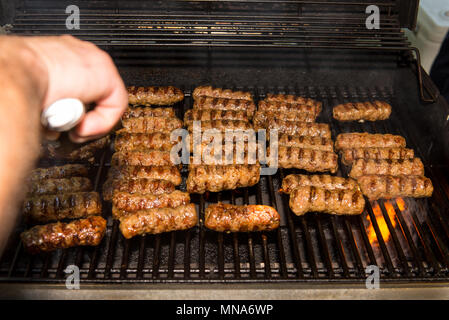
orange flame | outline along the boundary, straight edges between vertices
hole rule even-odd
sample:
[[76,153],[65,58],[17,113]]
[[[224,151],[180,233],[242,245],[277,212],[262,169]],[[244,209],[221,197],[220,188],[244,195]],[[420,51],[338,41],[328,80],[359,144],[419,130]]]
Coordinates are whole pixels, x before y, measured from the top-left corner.
[[[385,242],[389,241],[390,237],[390,232],[387,224],[383,216],[380,206],[377,203],[373,208],[373,212],[382,237]],[[369,216],[367,217],[370,223],[368,230],[368,237],[370,244],[372,244],[378,241],[377,235],[375,231],[371,220]],[[387,211],[388,216],[390,219],[392,226],[394,227],[396,226],[396,222],[394,218],[395,214],[393,205],[389,202],[385,202],[385,207]]]
[[406,205],[404,200],[402,198],[398,198],[397,197],[396,202],[400,211],[404,211],[406,209]]

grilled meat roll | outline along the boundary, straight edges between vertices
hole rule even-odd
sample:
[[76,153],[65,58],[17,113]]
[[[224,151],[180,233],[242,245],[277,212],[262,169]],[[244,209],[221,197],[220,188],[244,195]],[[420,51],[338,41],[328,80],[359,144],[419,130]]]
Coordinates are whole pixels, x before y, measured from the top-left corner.
[[108,173],[108,177],[113,180],[130,179],[143,179],[141,178],[166,180],[172,183],[176,186],[181,184],[182,180],[181,174],[178,167],[172,166],[114,166],[110,168]]
[[279,191],[289,194],[295,189],[299,187],[305,187],[310,186],[324,189],[329,190],[360,190],[358,183],[353,179],[327,175],[310,175],[294,174],[290,174],[283,179],[282,184],[282,189]]
[[209,229],[220,232],[243,232],[266,231],[273,230],[279,227],[280,223],[280,216],[276,210],[272,207],[263,205],[235,205],[220,203],[216,204],[212,204],[207,207],[205,213],[205,226]]
[[162,132],[171,133],[172,131],[182,127],[183,125],[182,121],[178,118],[156,117],[143,117],[141,118],[131,118],[122,120],[122,125],[125,131],[132,133],[145,133]]
[[44,225],[37,225],[26,231],[21,233],[21,238],[24,248],[30,253],[34,254],[42,252],[48,252],[53,250],[79,246],[95,246],[99,245],[105,234],[106,230],[106,220],[99,216],[92,216],[87,218],[77,220],[67,223],[58,222]]
[[[222,132],[225,132],[225,130],[248,130],[253,128],[250,122],[237,120],[211,120],[209,121],[201,121],[201,132],[204,132],[205,130],[216,129]],[[188,130],[189,132],[193,132],[194,126],[193,128],[193,123],[192,123],[188,125]]]
[[391,175],[395,176],[404,175],[414,175],[419,176],[424,175],[424,167],[422,162],[418,157],[413,159],[397,160],[391,160],[359,159],[354,162],[349,176],[355,178],[366,175]]
[[165,193],[157,195],[149,194],[133,194],[125,192],[114,192],[112,200],[112,213],[114,218],[119,218],[123,215],[128,213],[146,209],[168,207],[173,208],[190,203],[190,197],[189,193],[176,190],[171,193]]
[[419,198],[432,196],[433,190],[433,186],[431,180],[423,176],[401,176],[379,175],[369,175],[365,176],[358,177],[358,182],[364,195],[368,197],[371,200],[375,200],[384,198],[388,199],[400,197],[408,197]]
[[257,111],[254,116],[253,121],[255,126],[260,127],[265,127],[268,120],[273,119],[277,119],[285,121],[289,121],[306,122],[310,123],[315,122],[316,117],[314,114],[305,112],[293,112],[271,111]]
[[28,197],[35,195],[57,194],[66,193],[80,192],[85,191],[90,191],[94,189],[91,182],[88,178],[82,177],[70,177],[72,178],[49,179],[37,181],[33,183],[28,187],[27,196]]
[[173,231],[184,230],[194,227],[198,223],[198,218],[194,204],[189,204],[173,208],[156,208],[138,211],[124,216],[120,218],[120,223],[119,227],[121,232],[126,239],[129,239],[135,236],[145,234],[156,234]]
[[84,177],[88,175],[88,170],[86,166],[79,164],[66,164],[68,165],[50,167],[48,168],[39,168],[32,171],[27,179],[29,181],[35,181],[48,179],[52,179],[67,178],[75,176],[80,176]]
[[173,164],[170,158],[170,151],[164,151],[148,149],[143,149],[141,150],[127,150],[121,151],[114,153],[111,160],[111,164],[115,166],[169,166]]
[[44,195],[36,197],[26,198],[23,205],[23,212],[25,217],[28,221],[39,222],[46,222],[64,219],[66,218],[73,219],[101,214],[102,205],[98,192],[77,192],[75,193],[70,193],[54,195]]
[[223,98],[230,99],[253,100],[252,94],[249,92],[238,91],[234,91],[229,89],[215,88],[211,86],[200,86],[195,88],[193,92],[193,98],[196,100],[201,97],[205,96],[208,97]]
[[147,194],[159,195],[161,194],[174,192],[175,186],[172,182],[165,180],[157,179],[153,179],[141,178],[139,179],[108,179],[103,186],[103,198],[107,201],[112,200],[113,195],[116,191],[120,192]]
[[252,100],[236,99],[219,98],[207,97],[199,97],[195,99],[193,106],[193,110],[209,110],[214,109],[212,110],[233,111],[239,111],[246,112],[248,117],[252,118],[256,109],[256,105]]
[[177,141],[171,141],[169,133],[158,132],[150,133],[131,133],[123,131],[117,132],[116,138],[114,143],[114,147],[116,151],[136,150],[143,149],[152,149],[164,151],[169,151],[180,141],[180,137]]
[[184,93],[179,89],[173,86],[161,87],[152,86],[148,87],[141,87],[131,86],[127,87],[129,100],[129,104],[136,105],[143,105],[147,106],[156,105],[171,105],[181,101],[184,99]]
[[363,212],[365,205],[365,201],[361,192],[357,190],[328,190],[311,186],[305,186],[294,189],[290,194],[289,206],[296,215],[301,216],[308,212],[322,212],[340,215],[355,215],[360,214]]
[[320,107],[322,103],[313,99],[289,94],[276,94],[268,93],[265,99],[267,101],[276,101],[283,102],[300,104],[307,105],[320,105]]
[[190,125],[194,121],[200,121],[221,120],[239,120],[248,122],[250,119],[246,110],[228,110],[206,109],[192,109],[185,112],[184,121],[185,125]]
[[334,119],[341,121],[356,121],[361,120],[372,121],[385,120],[389,118],[391,114],[391,107],[388,103],[380,101],[373,101],[375,102],[351,103],[347,103],[338,105],[333,108],[333,115]]
[[121,118],[122,120],[127,119],[133,118],[148,117],[163,117],[172,118],[176,117],[174,108],[168,107],[163,108],[157,107],[159,108],[152,108],[145,107],[141,108],[127,108],[127,109],[124,113]]
[[104,137],[88,143],[74,150],[64,157],[65,158],[73,161],[78,160],[87,160],[92,159],[99,150],[103,150],[106,146],[109,146],[110,142],[110,137],[109,135]]
[[414,158],[414,152],[412,149],[402,148],[394,147],[396,148],[365,148],[349,149],[345,149],[341,150],[342,162],[346,165],[351,165],[355,160],[360,159],[387,159],[391,160],[410,159]]
[[[334,174],[338,168],[338,156],[333,152],[322,151],[318,150],[279,146],[278,151],[278,166],[281,168],[293,168],[302,169],[311,172],[324,172],[329,171]],[[271,155],[269,160],[271,162]]]
[[[266,122],[266,127],[258,127],[256,124],[254,128],[257,132],[257,130],[266,128],[269,131],[274,129],[278,130],[279,134],[284,133],[284,134],[302,136],[320,137],[325,138],[331,138],[331,133],[329,125],[324,123],[310,123],[290,121],[286,121],[275,119],[271,119]],[[266,134],[269,135],[269,132]]]
[[281,112],[288,113],[286,112],[303,113],[307,113],[311,115],[316,118],[321,112],[321,104],[306,104],[290,103],[278,101],[269,101],[263,100],[259,102],[258,107],[258,111],[263,112]]
[[358,133],[344,133],[338,135],[336,139],[335,146],[337,150],[345,149],[362,148],[369,148],[373,147],[386,148],[400,147],[404,148],[406,145],[405,139],[401,136],[394,135],[388,134],[380,134]]
[[258,183],[260,178],[260,167],[259,163],[254,165],[235,165],[215,166],[201,165],[195,166],[190,169],[186,184],[188,193],[199,193],[201,194],[207,191],[216,192],[226,190],[230,190],[242,187],[251,187]]
[[288,147],[296,147],[310,149],[325,151],[332,152],[334,149],[333,145],[333,141],[329,138],[304,136],[296,136],[285,134],[279,134],[278,139],[278,145]]

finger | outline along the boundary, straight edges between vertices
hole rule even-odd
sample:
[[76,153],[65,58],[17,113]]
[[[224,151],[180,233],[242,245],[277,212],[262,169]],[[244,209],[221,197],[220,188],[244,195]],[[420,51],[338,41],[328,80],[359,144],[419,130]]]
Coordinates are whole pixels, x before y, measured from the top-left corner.
[[71,130],[68,135],[71,141],[75,143],[82,143],[86,142],[90,140],[95,140],[100,138],[104,136],[104,134],[92,136],[82,137],[78,136],[75,130]]
[[76,128],[73,136],[82,139],[94,136],[103,135],[110,131],[118,121],[123,113],[126,109],[128,102],[128,95],[122,80],[118,78],[117,84],[114,88],[113,92],[106,98],[98,102],[96,107],[92,111],[88,112],[80,124]]
[[42,132],[44,139],[51,141],[55,141],[59,139],[60,136],[60,132],[53,131],[46,128],[43,128]]

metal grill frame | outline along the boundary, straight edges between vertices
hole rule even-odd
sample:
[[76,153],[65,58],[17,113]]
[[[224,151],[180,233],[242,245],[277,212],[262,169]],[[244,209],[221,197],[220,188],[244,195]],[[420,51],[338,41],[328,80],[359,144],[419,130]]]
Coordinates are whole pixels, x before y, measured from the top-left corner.
[[[289,209],[284,214],[284,220],[280,229],[270,232],[239,234],[224,234],[206,230],[202,224],[192,230],[158,235],[147,235],[125,241],[118,229],[118,221],[111,221],[109,205],[105,203],[103,215],[109,218],[107,235],[99,247],[91,248],[73,248],[60,251],[55,265],[53,253],[42,256],[30,256],[23,252],[22,245],[18,243],[6,270],[0,267],[0,282],[65,282],[65,267],[72,263],[80,267],[82,282],[87,283],[249,283],[270,282],[359,283],[366,280],[365,268],[369,265],[380,265],[382,281],[395,283],[404,282],[446,282],[449,278],[449,253],[448,249],[449,227],[446,221],[448,198],[434,168],[427,166],[421,150],[417,149],[415,154],[422,157],[426,166],[426,174],[434,181],[435,193],[431,199],[406,200],[409,206],[413,201],[424,210],[431,209],[423,221],[411,210],[413,229],[406,222],[406,218],[394,202],[396,229],[386,210],[384,201],[378,201],[385,221],[392,236],[388,243],[384,240],[372,207],[368,201],[365,212],[362,216],[334,216],[310,213],[298,218]],[[398,120],[407,116],[393,112],[392,120],[371,124],[340,124],[330,119],[331,105],[358,99],[383,99],[395,105],[394,93],[388,88],[320,88],[306,87],[293,90],[279,88],[278,93],[293,93],[307,96],[323,101],[323,110],[328,110],[317,120],[330,123],[334,137],[341,132],[353,131],[384,132],[400,134],[406,137],[409,146],[415,148],[413,138]],[[275,176],[262,177],[259,184],[251,188],[216,194],[212,202],[224,200],[233,203],[250,203],[250,196],[255,196],[255,203],[272,205],[280,210],[283,202],[283,208],[288,208],[288,196],[278,194],[275,186],[288,173],[281,169]],[[95,186],[98,191],[109,165],[110,150],[105,150],[96,169]],[[378,240],[380,253],[376,261],[375,248],[369,243],[364,222],[366,216],[370,217]],[[204,195],[191,198],[198,205],[200,220],[204,220],[204,210],[209,200]],[[177,110],[182,113],[191,106],[190,92],[186,92],[186,102]],[[410,253],[407,258],[399,238],[407,244]],[[211,263],[211,245],[216,251],[215,263]],[[256,93],[256,99],[262,99],[266,91]],[[343,166],[338,174],[343,176],[348,173]],[[255,92],[254,88],[237,88]],[[180,256],[184,257],[182,263],[176,263]]]

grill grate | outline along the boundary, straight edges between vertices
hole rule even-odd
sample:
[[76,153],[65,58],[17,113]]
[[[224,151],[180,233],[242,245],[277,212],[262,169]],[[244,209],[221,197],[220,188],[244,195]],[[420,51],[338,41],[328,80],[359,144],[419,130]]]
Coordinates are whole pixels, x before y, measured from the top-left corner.
[[[359,282],[365,280],[365,268],[369,265],[379,265],[383,281],[447,281],[449,277],[449,253],[448,248],[449,230],[447,215],[449,204],[447,186],[439,167],[430,166],[425,155],[415,142],[411,127],[402,125],[409,120],[406,110],[394,107],[391,119],[383,122],[362,124],[354,123],[341,124],[331,120],[331,107],[341,102],[375,99],[383,99],[396,106],[393,89],[389,88],[334,87],[272,88],[245,88],[238,89],[254,91],[257,99],[263,99],[266,92],[290,93],[307,96],[323,101],[323,113],[317,121],[330,123],[334,137],[341,132],[361,131],[400,134],[406,137],[408,145],[422,158],[426,168],[426,175],[432,179],[435,189],[433,197],[428,199],[405,199],[406,210],[401,201],[377,201],[367,205],[365,212],[360,216],[345,217],[310,213],[302,217],[293,216],[288,206],[288,196],[277,193],[283,177],[294,170],[281,170],[274,176],[263,176],[255,187],[206,195],[191,195],[193,200],[203,221],[205,207],[210,203],[220,201],[238,204],[254,203],[272,205],[280,212],[282,219],[280,229],[272,232],[241,234],[223,234],[207,230],[201,225],[191,230],[157,235],[148,235],[126,240],[120,234],[117,222],[109,218],[107,233],[101,245],[95,248],[72,248],[40,256],[27,256],[19,242],[18,231],[14,234],[11,244],[0,262],[0,281],[17,282],[65,282],[64,268],[69,265],[74,264],[80,267],[81,281],[93,283],[127,282],[148,283],[173,282],[309,282]],[[92,168],[95,173],[95,186],[98,190],[106,175],[111,154],[111,150],[106,150],[99,163]],[[193,105],[190,92],[186,92],[186,100],[179,107],[179,116]],[[104,204],[104,216],[110,216],[110,205]],[[348,171],[344,167],[339,170],[338,175],[346,175]],[[187,171],[183,169],[183,177],[187,176]]]

